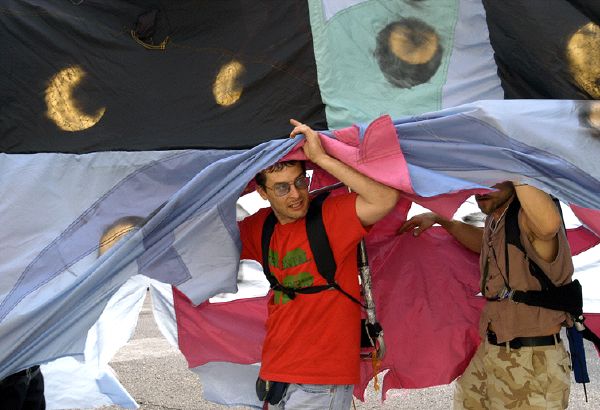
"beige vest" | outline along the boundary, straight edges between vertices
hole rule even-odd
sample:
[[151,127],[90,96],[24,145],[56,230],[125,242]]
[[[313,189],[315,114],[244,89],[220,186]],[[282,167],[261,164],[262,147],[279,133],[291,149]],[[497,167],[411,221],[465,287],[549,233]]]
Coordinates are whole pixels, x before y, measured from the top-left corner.
[[[481,286],[486,286],[481,292],[488,298],[495,298],[507,284],[514,290],[541,290],[540,282],[529,273],[529,264],[524,254],[512,245],[508,245],[509,261],[509,278],[506,274],[505,263],[505,220],[504,216],[493,230],[492,216],[486,219],[480,262],[480,268],[482,273]],[[488,301],[483,310],[479,328],[481,336],[485,337],[487,330],[491,329],[496,333],[498,342],[509,341],[517,337],[525,337],[544,336],[558,332],[563,323],[572,324],[568,313],[543,308],[530,306],[505,299],[500,301]],[[525,234],[521,231],[521,242],[528,256],[542,269],[555,285],[559,286],[570,282],[574,271],[570,250],[563,228],[558,233],[559,246],[558,253],[554,261],[548,263],[539,257]],[[485,277],[485,268],[487,262],[488,268],[487,281]]]

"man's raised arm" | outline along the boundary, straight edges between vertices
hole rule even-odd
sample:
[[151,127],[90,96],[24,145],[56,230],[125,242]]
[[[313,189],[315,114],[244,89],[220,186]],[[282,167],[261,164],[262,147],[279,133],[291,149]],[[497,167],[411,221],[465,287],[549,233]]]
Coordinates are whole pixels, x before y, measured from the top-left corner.
[[387,186],[371,179],[326,153],[321,144],[318,134],[308,126],[292,119],[290,123],[295,127],[290,134],[290,138],[302,133],[306,138],[306,142],[302,149],[308,159],[329,173],[358,194],[356,205],[357,216],[364,226],[372,225],[381,219],[393,209],[399,197],[399,192],[395,189]]
[[562,223],[560,212],[551,197],[544,192],[532,186],[515,183],[514,188],[522,208],[523,214],[523,218],[519,221],[530,242],[540,257],[549,262],[555,259],[558,252],[558,241],[557,234],[561,227]]

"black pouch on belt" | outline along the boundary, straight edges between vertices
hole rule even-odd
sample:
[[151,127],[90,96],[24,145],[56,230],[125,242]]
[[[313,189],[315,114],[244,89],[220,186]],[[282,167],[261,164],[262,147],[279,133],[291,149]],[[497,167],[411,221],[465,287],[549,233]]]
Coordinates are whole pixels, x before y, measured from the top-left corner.
[[267,381],[263,380],[259,377],[256,381],[256,392],[258,397],[260,401],[266,401],[273,405],[277,405],[281,401],[287,390],[289,383],[273,381]]

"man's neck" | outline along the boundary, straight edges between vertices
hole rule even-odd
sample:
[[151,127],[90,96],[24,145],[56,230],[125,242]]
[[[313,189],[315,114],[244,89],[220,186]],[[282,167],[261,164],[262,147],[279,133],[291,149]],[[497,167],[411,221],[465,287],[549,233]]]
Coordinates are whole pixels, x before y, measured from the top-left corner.
[[503,217],[507,210],[514,197],[514,195],[513,195],[503,204],[501,205],[493,211],[492,216],[495,222],[497,223]]

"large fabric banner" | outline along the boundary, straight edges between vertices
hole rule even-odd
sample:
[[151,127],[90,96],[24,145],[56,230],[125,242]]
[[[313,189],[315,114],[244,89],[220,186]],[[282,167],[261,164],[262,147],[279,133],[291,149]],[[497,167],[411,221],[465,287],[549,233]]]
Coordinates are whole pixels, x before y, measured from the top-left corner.
[[[213,306],[206,302],[217,293],[236,292],[239,260],[236,202],[257,171],[283,158],[302,158],[302,137],[288,139],[290,117],[321,130],[324,148],[358,170],[403,192],[398,208],[366,239],[373,259],[375,296],[391,340],[384,388],[416,387],[449,382],[463,369],[479,340],[472,327],[482,302],[473,295],[477,274],[472,256],[436,229],[423,238],[430,250],[422,265],[417,259],[419,244],[394,234],[414,202],[450,217],[470,195],[506,179],[517,179],[550,192],[570,207],[581,224],[568,232],[573,254],[596,246],[600,237],[600,104],[593,100],[600,98],[600,7],[596,0],[388,0],[249,0],[160,2],[4,0],[0,9],[0,199],[0,378],[26,367],[63,357],[83,360],[94,355],[89,339],[99,315],[122,286],[139,273],[177,288],[170,328],[186,336],[176,339],[195,371],[204,376],[207,397],[218,402],[253,405],[246,389],[229,399],[219,376],[250,378],[257,370],[262,300],[252,291],[248,300]],[[246,303],[250,330],[244,349],[221,345],[222,354],[200,349],[197,341],[220,331],[213,317],[227,317]],[[411,363],[417,346],[433,351],[432,338],[442,331],[460,350],[435,349],[436,362]],[[444,327],[438,302],[452,303],[455,328]],[[443,280],[432,269],[434,257],[454,261]],[[412,339],[406,332],[417,318],[432,325]],[[314,188],[332,178],[316,168],[313,175]],[[357,396],[373,371],[366,365]],[[587,296],[587,312],[599,312],[598,305]],[[582,264],[587,276],[598,266]],[[451,292],[455,299],[444,299],[442,288]]]

